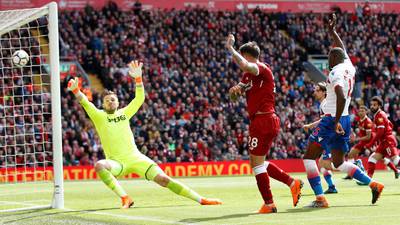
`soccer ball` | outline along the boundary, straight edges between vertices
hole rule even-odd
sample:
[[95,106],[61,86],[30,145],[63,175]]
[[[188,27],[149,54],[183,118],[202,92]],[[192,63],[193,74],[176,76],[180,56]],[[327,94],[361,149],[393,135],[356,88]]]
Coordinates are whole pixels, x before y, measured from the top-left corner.
[[27,52],[23,50],[17,50],[17,51],[13,53],[12,57],[12,61],[14,65],[18,67],[22,67],[26,65],[29,61],[29,56]]

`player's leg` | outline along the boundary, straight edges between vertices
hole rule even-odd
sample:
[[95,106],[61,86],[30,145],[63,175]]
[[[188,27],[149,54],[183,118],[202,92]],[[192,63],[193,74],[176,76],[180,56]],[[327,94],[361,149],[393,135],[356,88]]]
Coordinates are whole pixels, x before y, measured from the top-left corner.
[[122,202],[122,207],[124,208],[128,208],[132,206],[133,202],[119,183],[116,178],[117,177],[122,173],[122,169],[123,167],[120,163],[113,160],[99,160],[95,165],[95,170],[97,174],[104,183],[108,187],[116,194],[121,198]]
[[333,163],[334,167],[343,172],[345,172],[355,179],[362,183],[367,184],[371,188],[372,194],[372,204],[375,204],[384,188],[384,185],[371,179],[368,175],[355,165],[349,162],[344,162],[344,155],[343,151],[339,150],[334,150],[332,151]]
[[397,147],[397,142],[396,142],[392,144],[391,143],[391,147],[387,149],[388,156],[389,156],[391,160],[389,164],[390,164],[390,166],[388,165],[394,172],[395,174],[395,179],[398,179],[400,174],[399,175],[399,170],[395,167],[398,166],[399,166],[400,160],[400,159]]
[[[364,166],[363,168],[362,162],[359,158],[358,160],[357,158],[361,151],[360,149],[362,148],[361,143],[362,142],[360,142],[352,148],[348,154],[348,156],[347,161],[356,165],[359,166],[362,171],[365,171]],[[352,179],[348,174],[347,176],[342,179]]]
[[[394,157],[390,159],[385,157],[384,159],[383,157],[384,164],[388,167],[393,171],[395,175],[395,179],[398,179],[399,177],[399,172],[395,165],[394,161],[398,160]],[[398,156],[397,157],[398,159]]]
[[325,194],[333,194],[338,193],[333,181],[332,176],[331,160],[329,158],[331,157],[326,157],[325,158],[324,153],[322,157],[320,157],[319,162],[320,170],[323,175],[325,180],[328,185],[328,189],[323,193]]
[[263,205],[258,212],[261,213],[273,213],[277,212],[277,210],[274,203],[272,193],[270,187],[270,180],[266,169],[264,164],[265,158],[264,154],[261,156],[250,154],[250,165],[254,172],[257,183],[258,188],[261,195],[264,201]]
[[287,173],[281,169],[276,165],[273,163],[269,161],[265,161],[264,164],[266,168],[267,172],[269,176],[270,177],[283,183],[287,185],[291,190],[292,197],[293,201],[293,205],[296,206],[298,202],[299,198],[299,196],[301,193],[301,188],[303,187],[303,183],[300,179],[296,179],[292,177]]
[[148,171],[146,175],[146,179],[152,180],[161,186],[167,188],[173,192],[181,196],[188,198],[197,202],[203,205],[215,205],[222,204],[221,200],[215,199],[211,199],[203,197],[193,190],[184,184],[170,177],[164,173],[161,169],[161,168],[156,165],[153,165]]
[[380,150],[378,153],[379,145],[375,153],[371,154],[368,160],[368,166],[367,170],[368,174],[369,177],[373,177],[373,175],[375,171],[376,164],[378,161],[383,159],[383,155]]
[[324,195],[321,183],[321,179],[319,175],[319,171],[316,162],[315,158],[316,160],[322,153],[322,147],[318,144],[314,142],[309,142],[306,152],[303,158],[303,161],[307,175],[310,185],[317,199],[307,206],[309,207],[318,208],[324,208],[328,207],[328,203],[324,196]]
[[270,187],[270,181],[265,164],[265,157],[268,153],[273,141],[278,134],[280,126],[280,122],[278,117],[274,114],[270,115],[257,115],[251,122],[249,131],[250,135],[248,144],[249,148],[250,158],[250,165],[253,170],[257,183],[258,188],[261,195],[264,201],[264,203],[257,213],[273,213],[278,212],[274,204],[273,199],[272,193]]
[[139,154],[132,158],[128,160],[130,161],[124,164],[124,170],[123,174],[135,173],[144,178],[155,182],[161,186],[165,187],[169,189],[173,192],[184,197],[191,199],[205,205],[217,204],[221,204],[222,202],[218,200],[204,198],[196,192],[180,182],[171,178],[163,172],[161,168],[153,161],[143,154]]

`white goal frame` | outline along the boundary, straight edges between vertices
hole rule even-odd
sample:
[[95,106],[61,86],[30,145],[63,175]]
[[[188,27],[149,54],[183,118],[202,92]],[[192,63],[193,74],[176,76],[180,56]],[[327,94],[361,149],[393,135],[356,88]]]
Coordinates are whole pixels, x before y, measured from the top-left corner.
[[58,7],[56,2],[52,2],[40,8],[3,11],[12,13],[17,11],[21,12],[21,16],[18,20],[3,24],[0,24],[0,35],[1,35],[18,28],[23,25],[35,20],[48,14],[48,27],[49,49],[51,93],[51,109],[52,113],[51,117],[52,121],[52,140],[54,184],[54,189],[52,203],[49,205],[37,206],[12,209],[0,210],[0,213],[26,210],[51,208],[60,209],[64,208],[63,162],[62,147],[61,111],[60,77],[59,66],[59,42],[58,19]]

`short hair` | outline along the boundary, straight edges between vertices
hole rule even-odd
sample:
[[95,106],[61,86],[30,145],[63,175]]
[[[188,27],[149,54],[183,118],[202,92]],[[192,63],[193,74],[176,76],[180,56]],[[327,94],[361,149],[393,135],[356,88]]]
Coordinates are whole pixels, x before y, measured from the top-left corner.
[[327,86],[325,82],[319,82],[317,85],[321,91],[326,92],[327,90],[326,86]]
[[243,44],[239,49],[240,53],[243,54],[248,54],[253,57],[258,59],[260,55],[260,49],[256,42],[250,42]]
[[381,106],[382,107],[383,106],[383,102],[382,98],[378,96],[375,96],[371,98],[371,101],[374,101],[378,103],[380,107]]
[[331,49],[329,53],[330,54],[334,55],[334,56],[338,57],[343,60],[346,58],[345,53],[343,49],[339,47],[335,47]]
[[102,94],[102,98],[104,98],[104,97],[109,95],[113,95],[117,96],[115,92],[111,91],[112,90],[105,89]]
[[365,109],[363,110],[368,111],[368,109],[365,105],[361,105],[360,104],[359,109]]

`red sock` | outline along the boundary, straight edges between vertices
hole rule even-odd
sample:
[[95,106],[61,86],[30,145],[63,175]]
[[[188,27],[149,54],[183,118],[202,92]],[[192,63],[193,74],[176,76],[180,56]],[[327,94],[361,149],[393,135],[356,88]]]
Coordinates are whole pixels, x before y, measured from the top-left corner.
[[375,170],[376,164],[371,162],[368,162],[368,171],[367,169],[368,173],[368,175],[371,179],[373,175]]
[[267,173],[261,173],[257,175],[256,176],[256,177],[258,188],[260,192],[265,203],[266,204],[272,204],[273,202],[272,192],[271,192],[270,188],[270,184],[269,177]]
[[267,170],[268,175],[272,178],[286,184],[290,187],[290,186],[294,179],[289,176],[288,174],[271,162],[266,162],[268,163]]
[[395,172],[397,172],[397,169],[393,162],[390,161],[387,165],[387,166]]

